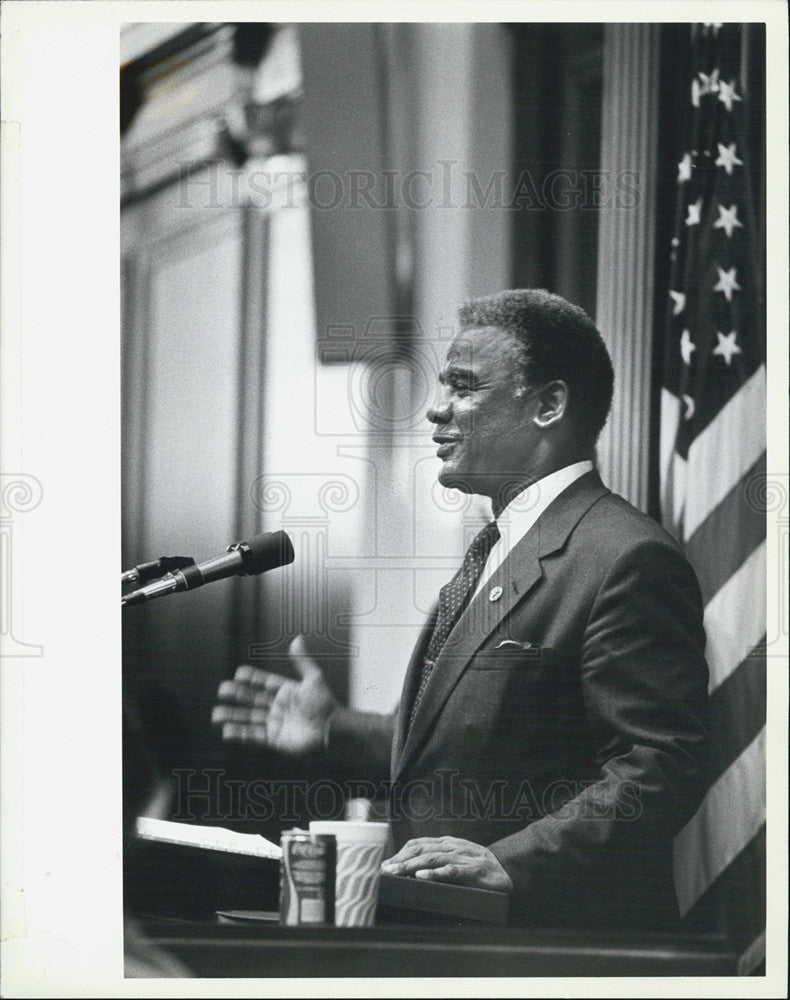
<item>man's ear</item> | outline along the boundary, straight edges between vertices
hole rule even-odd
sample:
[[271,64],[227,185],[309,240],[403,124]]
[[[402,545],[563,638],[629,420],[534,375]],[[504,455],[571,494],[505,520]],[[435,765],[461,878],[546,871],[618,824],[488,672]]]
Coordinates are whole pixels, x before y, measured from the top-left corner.
[[566,383],[560,380],[555,380],[546,384],[538,393],[536,397],[537,404],[533,420],[540,428],[545,429],[555,425],[560,422],[566,413],[569,396],[569,391]]

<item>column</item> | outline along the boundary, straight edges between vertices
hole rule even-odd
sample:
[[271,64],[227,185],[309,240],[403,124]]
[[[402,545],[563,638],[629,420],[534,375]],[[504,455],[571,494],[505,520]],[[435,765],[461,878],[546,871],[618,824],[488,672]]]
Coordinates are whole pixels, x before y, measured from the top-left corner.
[[654,267],[654,229],[657,146],[659,56],[659,28],[657,24],[607,24],[604,43],[604,73],[601,170],[615,182],[616,197],[600,211],[596,322],[609,347],[615,370],[615,388],[612,412],[600,438],[598,449],[600,472],[605,483],[644,511],[647,507]]

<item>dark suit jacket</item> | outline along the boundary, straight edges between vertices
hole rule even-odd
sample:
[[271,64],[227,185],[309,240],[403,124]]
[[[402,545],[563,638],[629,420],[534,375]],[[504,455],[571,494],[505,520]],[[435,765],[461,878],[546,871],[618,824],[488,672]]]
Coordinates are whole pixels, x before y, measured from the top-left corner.
[[553,502],[463,613],[439,656],[410,731],[406,722],[436,613],[426,624],[411,659],[394,728],[391,757],[393,832],[396,849],[412,837],[452,835],[489,846],[515,883],[515,919],[545,924],[668,927],[677,919],[671,860],[673,836],[695,811],[703,793],[707,736],[707,683],[701,598],[694,573],[671,538],[654,522],[605,488],[594,471],[581,477]]

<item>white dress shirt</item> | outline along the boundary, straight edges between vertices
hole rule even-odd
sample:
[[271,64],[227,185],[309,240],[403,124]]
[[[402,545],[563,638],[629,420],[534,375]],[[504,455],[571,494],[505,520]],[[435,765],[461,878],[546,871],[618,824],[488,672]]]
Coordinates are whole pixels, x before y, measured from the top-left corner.
[[491,550],[473,596],[477,595],[487,583],[517,543],[523,538],[539,517],[557,497],[575,481],[594,467],[589,459],[564,467],[533,483],[520,493],[505,507],[496,520],[501,536]]

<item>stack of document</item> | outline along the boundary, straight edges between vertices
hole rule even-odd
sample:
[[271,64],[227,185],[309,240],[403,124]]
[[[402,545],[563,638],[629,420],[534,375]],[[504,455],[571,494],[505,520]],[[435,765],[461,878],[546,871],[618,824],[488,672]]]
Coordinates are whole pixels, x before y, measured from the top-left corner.
[[148,817],[138,817],[136,827],[137,836],[144,839],[167,843],[277,860],[282,856],[281,847],[256,834],[245,834],[220,827],[195,825],[169,821]]

